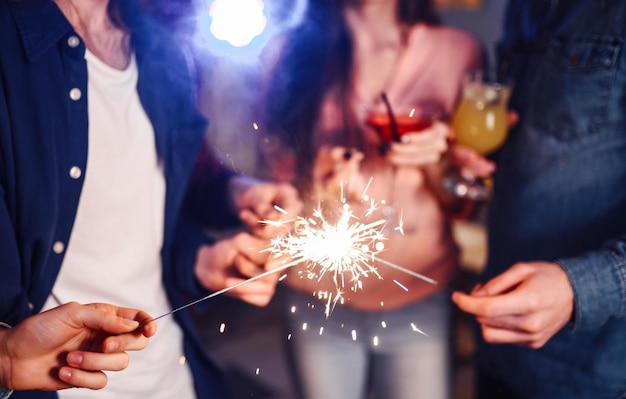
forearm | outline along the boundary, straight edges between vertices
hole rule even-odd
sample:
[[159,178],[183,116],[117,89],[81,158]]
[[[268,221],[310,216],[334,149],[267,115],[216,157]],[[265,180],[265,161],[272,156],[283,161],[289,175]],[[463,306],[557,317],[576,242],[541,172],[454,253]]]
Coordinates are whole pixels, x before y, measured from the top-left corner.
[[596,328],[604,324],[613,318],[626,317],[626,235],[620,238],[609,242],[600,250],[584,254],[577,257],[561,259],[555,261],[565,270],[571,282],[575,297],[574,318],[574,329],[583,329]]

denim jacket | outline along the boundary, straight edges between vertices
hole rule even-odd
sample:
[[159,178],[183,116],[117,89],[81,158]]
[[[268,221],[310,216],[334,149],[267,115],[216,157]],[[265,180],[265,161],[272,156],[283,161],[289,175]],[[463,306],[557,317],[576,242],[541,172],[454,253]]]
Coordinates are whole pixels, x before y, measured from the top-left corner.
[[[0,37],[2,41],[0,58],[0,319],[14,325],[42,307],[53,286],[63,259],[64,245],[69,239],[81,192],[87,154],[88,123],[87,106],[87,66],[84,58],[85,46],[52,0],[34,0],[22,1],[0,0]],[[227,210],[226,187],[230,174],[206,156],[199,167],[198,161],[207,122],[196,110],[189,67],[178,43],[161,27],[145,15],[139,14],[131,39],[139,73],[137,92],[154,129],[156,148],[167,183],[164,235],[162,251],[163,281],[171,306],[176,308],[207,293],[194,278],[193,265],[197,249],[205,240],[200,222],[215,225],[236,220]],[[226,397],[222,375],[204,351],[187,312],[179,312],[173,316],[185,332],[184,349],[193,374],[196,391],[199,398],[221,398]],[[14,392],[13,397],[37,398],[55,396],[48,392]],[[196,180],[185,201],[186,189],[195,175]]]
[[626,47],[626,1],[610,0],[549,1],[543,0],[511,0],[506,15],[504,38],[499,47],[501,69],[511,80],[514,88],[509,107],[519,112],[520,121],[512,130],[504,147],[493,156],[498,165],[494,178],[495,192],[488,211],[489,253],[486,278],[491,278],[519,261],[555,261],[566,271],[574,290],[575,304],[573,321],[540,349],[534,350],[512,345],[479,344],[479,362],[483,370],[502,379],[522,398],[626,398]]

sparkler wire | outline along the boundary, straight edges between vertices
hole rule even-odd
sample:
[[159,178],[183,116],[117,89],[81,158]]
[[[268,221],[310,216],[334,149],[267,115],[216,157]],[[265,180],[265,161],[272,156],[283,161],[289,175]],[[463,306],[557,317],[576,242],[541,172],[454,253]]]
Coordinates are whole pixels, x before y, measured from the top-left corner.
[[302,262],[302,261],[298,259],[273,269],[264,272],[260,274],[214,292],[206,296],[188,303],[184,305],[163,314],[143,323],[140,327],[150,322],[155,321],[172,314],[222,294],[248,283],[258,280],[272,274],[285,270]]
[[[143,323],[140,327],[150,322],[155,321],[172,314],[205,301],[248,283],[261,279],[272,274],[280,272],[304,262],[302,259],[294,259],[294,260],[276,268],[264,272],[258,275],[242,281],[214,292],[206,296],[188,303],[184,305],[163,314]],[[438,285],[439,283],[435,280],[424,275],[387,261],[377,257],[376,256],[375,261],[410,275],[433,285]]]
[[[318,218],[317,222],[312,218],[303,219],[306,225],[315,225],[321,223],[320,231],[325,234],[319,235],[318,231],[307,228],[300,231],[296,236],[290,235],[281,238],[268,248],[262,250],[272,253],[276,256],[289,255],[292,260],[280,266],[217,291],[160,315],[144,323],[140,327],[148,323],[162,318],[227,292],[243,285],[263,278],[269,275],[280,272],[302,263],[311,263],[314,267],[320,267],[318,278],[321,279],[326,272],[331,272],[336,285],[343,287],[337,279],[339,274],[343,280],[344,272],[350,272],[354,281],[358,282],[361,276],[367,277],[368,273],[374,274],[381,278],[375,269],[365,258],[370,257],[371,261],[379,263],[434,285],[440,285],[437,281],[424,275],[382,259],[376,256],[378,251],[369,252],[359,248],[355,253],[348,251],[347,255],[343,254],[339,256],[335,254],[327,255],[324,251],[322,256],[315,254],[321,249],[322,241],[336,239],[332,233],[329,238],[327,227],[331,226],[321,215],[321,209],[313,213]],[[353,242],[348,249],[354,249],[353,245],[362,245],[365,240],[379,240],[384,237],[375,228],[386,222],[381,220],[365,224],[359,223],[351,225],[347,221],[353,216],[349,210],[344,210],[338,223],[342,232],[346,233]],[[354,265],[346,267],[346,260]],[[340,295],[335,298],[336,303]],[[331,228],[331,232],[336,231]]]
[[403,272],[417,278],[434,285],[440,285],[437,281],[424,275],[403,267],[387,261],[377,257],[376,256],[375,261],[395,269]]

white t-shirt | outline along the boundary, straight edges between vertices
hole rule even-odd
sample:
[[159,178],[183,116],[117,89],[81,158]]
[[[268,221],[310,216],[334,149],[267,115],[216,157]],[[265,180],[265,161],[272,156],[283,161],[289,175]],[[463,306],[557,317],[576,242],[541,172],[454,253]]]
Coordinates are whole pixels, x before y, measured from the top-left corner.
[[[102,302],[145,310],[155,317],[171,310],[162,282],[162,268],[160,254],[163,238],[166,183],[157,155],[153,128],[140,102],[136,88],[138,75],[134,55],[128,68],[122,71],[112,68],[87,50],[89,133],[88,159],[75,222],[61,269],[44,309],[71,301],[83,303]],[[168,316],[158,320],[158,330],[145,350],[130,353],[130,366],[122,372],[109,372],[107,385],[104,390],[72,389],[59,392],[60,398],[117,398],[179,398],[195,398],[191,373],[183,355],[181,330],[172,317]]]

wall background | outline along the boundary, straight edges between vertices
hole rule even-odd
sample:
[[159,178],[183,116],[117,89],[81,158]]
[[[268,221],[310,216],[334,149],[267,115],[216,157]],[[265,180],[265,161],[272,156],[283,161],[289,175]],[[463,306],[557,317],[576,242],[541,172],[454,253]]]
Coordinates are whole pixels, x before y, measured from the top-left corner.
[[482,5],[476,7],[470,10],[455,9],[443,10],[441,14],[445,24],[456,27],[471,32],[479,38],[483,43],[488,51],[491,63],[495,62],[494,53],[495,46],[500,36],[502,29],[502,19],[507,1],[503,0],[485,0]]

